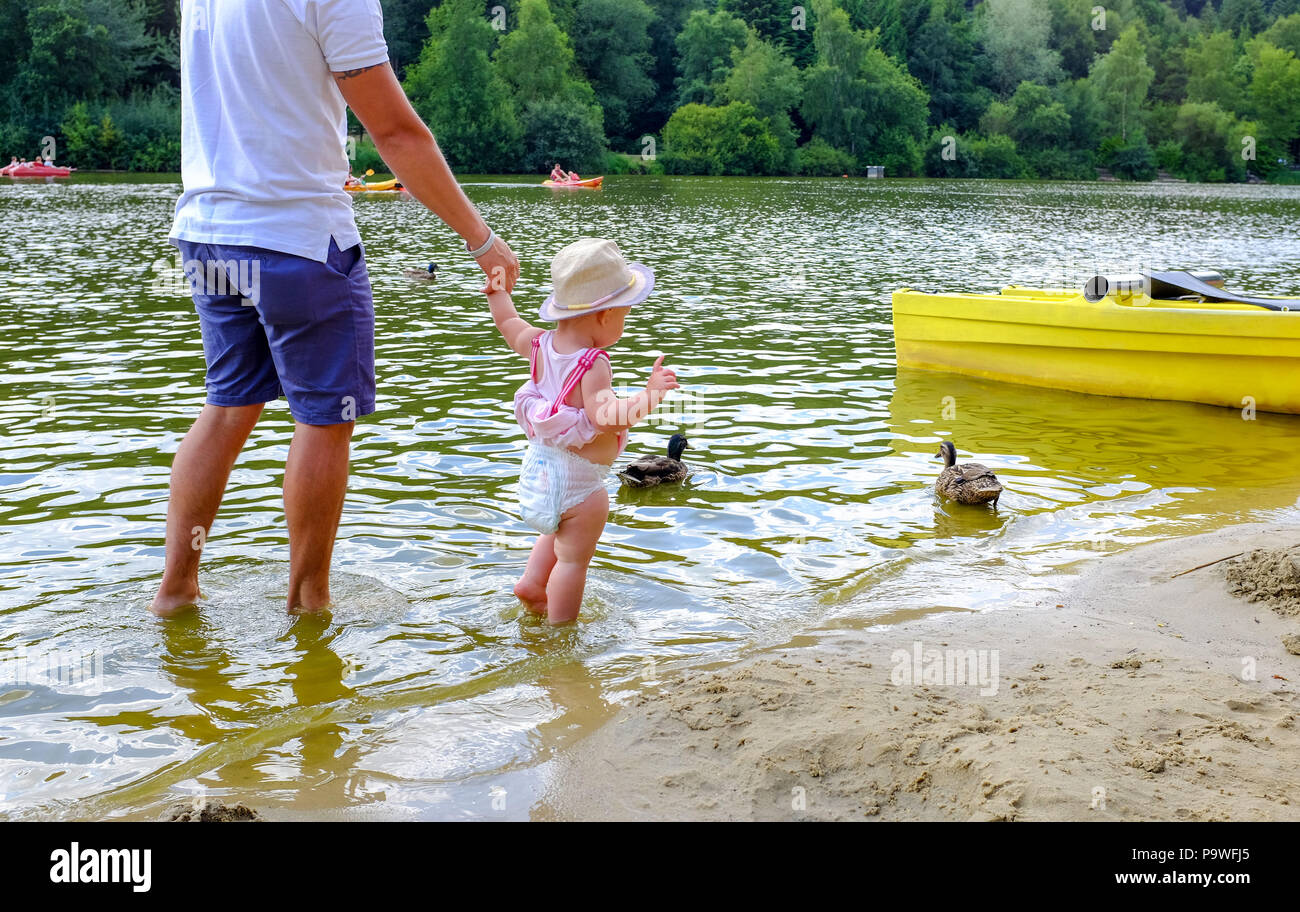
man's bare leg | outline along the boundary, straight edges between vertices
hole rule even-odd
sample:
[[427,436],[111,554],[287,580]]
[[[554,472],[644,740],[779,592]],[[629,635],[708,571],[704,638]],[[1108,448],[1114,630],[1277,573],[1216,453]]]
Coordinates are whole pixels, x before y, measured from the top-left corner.
[[284,498],[290,545],[290,573],[287,608],[293,613],[316,613],[330,606],[329,573],[333,549],[348,481],[350,442],[354,428],[354,421],[335,425],[311,425],[297,423],[286,465],[284,485]]
[[198,574],[201,552],[218,510],[233,466],[263,409],[263,404],[235,407],[206,405],[178,448],[172,464],[165,544],[165,564],[163,578],[150,610],[158,616],[171,616],[194,604],[199,597]]

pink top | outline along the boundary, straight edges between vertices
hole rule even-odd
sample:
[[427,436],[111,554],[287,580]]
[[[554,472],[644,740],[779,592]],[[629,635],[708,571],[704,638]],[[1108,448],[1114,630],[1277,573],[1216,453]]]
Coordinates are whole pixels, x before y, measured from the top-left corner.
[[[517,391],[514,401],[516,419],[532,443],[568,449],[581,448],[596,438],[599,433],[584,409],[566,403],[569,397],[599,356],[609,360],[606,351],[588,348],[569,353],[559,353],[553,348],[553,330],[534,336],[530,358],[530,379]],[[628,435],[623,430],[619,434],[619,454],[625,449]],[[542,377],[538,381],[539,365]]]

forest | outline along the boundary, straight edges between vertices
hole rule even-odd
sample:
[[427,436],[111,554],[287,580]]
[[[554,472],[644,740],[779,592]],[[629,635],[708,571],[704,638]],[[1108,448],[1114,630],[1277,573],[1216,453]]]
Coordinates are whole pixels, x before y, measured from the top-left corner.
[[[1300,181],[1300,0],[959,0],[442,0],[384,0],[385,33],[396,74],[457,172],[540,174],[556,162],[584,174],[642,171],[688,174],[840,176],[881,164],[889,177],[949,177],[1152,180],[1159,174],[1196,181]],[[87,169],[177,171],[180,163],[178,30],[182,27],[177,0],[33,0],[0,6],[0,152],[31,159],[52,136],[60,163]],[[354,120],[353,171],[386,169]]]

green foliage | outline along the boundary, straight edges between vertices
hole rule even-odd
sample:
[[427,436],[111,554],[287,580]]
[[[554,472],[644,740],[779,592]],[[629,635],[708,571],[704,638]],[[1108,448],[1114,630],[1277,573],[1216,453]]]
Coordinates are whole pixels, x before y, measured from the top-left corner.
[[917,28],[914,40],[909,45],[907,68],[919,81],[930,96],[929,111],[931,123],[949,123],[960,129],[972,127],[991,101],[993,94],[985,84],[988,80],[986,57],[980,53],[975,38],[973,20],[965,16],[961,0],[933,0],[928,16]]
[[1261,0],[1223,0],[1221,7],[1219,20],[1222,26],[1236,33],[1255,34],[1263,28],[1267,20]]
[[718,7],[743,21],[758,32],[759,36],[789,54],[799,66],[805,66],[812,61],[811,23],[808,19],[806,2],[804,5],[804,29],[793,28],[795,17],[795,4],[788,0],[719,0]]
[[606,159],[605,138],[599,117],[599,109],[575,105],[559,99],[544,99],[529,103],[525,108],[522,119],[524,140],[522,163],[524,170],[531,172],[549,172],[554,163],[561,163],[565,169],[589,174],[602,166]]
[[739,102],[733,102],[722,107],[712,107],[695,104],[686,105],[675,111],[664,129],[663,166],[668,173],[683,174],[747,175],[776,173],[781,156],[780,144],[754,106]]
[[1050,46],[1060,54],[1061,64],[1067,75],[1076,79],[1086,77],[1099,48],[1097,37],[1098,33],[1091,25],[1095,16],[1091,9],[1097,5],[1093,0],[1049,0],[1048,7],[1050,18]]
[[1263,135],[1262,139],[1278,147],[1284,147],[1300,134],[1300,62],[1292,52],[1275,46],[1258,38],[1250,47],[1253,64],[1253,71],[1249,89],[1249,97],[1254,114]]
[[1115,176],[1125,180],[1146,181],[1152,180],[1157,176],[1156,159],[1155,154],[1144,137],[1136,136],[1131,138],[1113,137],[1102,144],[1102,160]]
[[985,135],[1001,134],[1011,136],[1021,148],[1038,150],[1061,147],[1070,131],[1070,116],[1063,104],[1054,100],[1046,87],[1030,82],[1023,82],[1007,102],[993,101],[980,121],[980,128]]
[[497,33],[482,15],[477,0],[445,0],[443,5],[431,11],[428,18],[430,36],[417,63],[408,69],[405,87],[418,113],[431,127],[447,160],[457,169],[478,172],[504,171],[516,166],[521,150],[517,109],[508,87],[489,61]]
[[777,47],[759,37],[758,32],[750,32],[746,45],[732,51],[732,67],[717,92],[720,102],[742,102],[752,105],[764,118],[781,147],[779,170],[793,170],[797,133],[789,113],[799,105],[802,92],[800,74],[787,54]]
[[1006,95],[1022,82],[1031,81],[1051,84],[1062,76],[1060,52],[1050,47],[1051,19],[1047,6],[1039,0],[986,0],[981,6],[981,36],[992,67],[995,85]]
[[126,138],[106,110],[97,117],[92,114],[85,102],[78,102],[71,109],[68,117],[61,126],[65,140],[60,157],[64,163],[84,169],[113,169],[126,167]]
[[1058,148],[1044,148],[1023,153],[1030,173],[1039,178],[1057,180],[1093,180],[1096,176],[1096,170],[1091,152],[1085,150]]
[[376,174],[391,174],[391,169],[383,160],[373,142],[368,136],[356,137],[355,155],[350,164],[350,170],[353,175],[360,177],[368,171],[372,171]]
[[722,10],[711,13],[696,9],[688,18],[676,41],[679,76],[676,81],[679,105],[691,103],[712,104],[715,100],[716,87],[724,81],[731,67],[732,52],[746,45],[749,30],[744,21]]
[[516,100],[521,106],[537,101],[570,96],[582,91],[578,86],[584,86],[586,95],[590,97],[590,86],[575,73],[575,56],[567,35],[556,25],[547,0],[522,0],[518,14],[518,25],[501,39],[495,58],[497,70],[512,89]]
[[901,156],[903,160],[919,162],[919,143],[925,132],[928,99],[922,86],[897,62],[875,46],[875,34],[854,29],[844,11],[833,6],[830,0],[814,0],[816,63],[805,72],[802,112],[805,121],[829,144],[849,151],[863,165],[878,164],[886,156]]
[[796,172],[803,175],[823,177],[857,173],[857,164],[855,158],[847,152],[835,148],[819,137],[815,137],[806,144],[798,149],[796,155]]
[[1007,136],[996,135],[989,137],[973,136],[964,143],[967,166],[967,175],[973,177],[1000,179],[1021,179],[1029,176],[1028,166],[1019,153],[1014,140]]
[[[1300,0],[895,0],[529,0],[501,0],[505,23],[481,0],[383,0],[391,63],[455,168],[463,171],[546,170],[555,160],[580,171],[710,173],[857,173],[867,165],[884,165],[890,177],[913,174],[1091,179],[1098,163],[1125,177],[1144,179],[1155,166],[1193,179],[1244,180],[1248,172],[1281,180],[1279,161],[1300,157]],[[56,136],[60,158],[88,168],[174,169],[179,167],[178,5],[172,0],[21,0],[0,7],[0,155],[33,156],[44,135]],[[663,162],[610,154],[608,148],[638,152],[644,135],[657,136]],[[364,138],[353,163],[357,170],[387,168]],[[945,159],[943,137],[952,137],[959,155]]]
[[1181,173],[1183,169],[1184,159],[1184,152],[1181,144],[1174,140],[1165,140],[1158,145],[1155,150],[1155,160],[1158,168],[1174,174]]
[[427,17],[432,5],[431,0],[383,0],[384,34],[393,68],[399,79],[404,78],[407,68],[419,59],[422,47],[429,36]]
[[607,174],[625,175],[630,174],[664,174],[663,164],[656,159],[647,159],[639,155],[609,152],[606,156],[603,171]]
[[1089,77],[1094,86],[1102,107],[1109,115],[1109,119],[1118,126],[1121,137],[1127,139],[1129,132],[1138,121],[1154,75],[1154,70],[1147,64],[1145,48],[1134,26],[1124,31],[1108,53],[1096,62]]
[[1242,71],[1235,65],[1240,58],[1240,47],[1230,32],[1219,31],[1209,34],[1195,37],[1184,54],[1187,73],[1186,100],[1193,102],[1207,102],[1216,104],[1225,111],[1241,111],[1244,107],[1247,83]]
[[1031,176],[1030,167],[1010,136],[1002,135],[984,136],[977,133],[957,134],[947,125],[943,125],[932,133],[923,152],[924,170],[927,175],[939,177],[962,177],[1000,179],[1019,179]]
[[40,0],[27,6],[25,39],[19,47],[16,78],[12,88],[17,102],[41,111],[60,110],[75,100],[98,100],[127,92],[158,55],[158,41],[146,31],[146,10],[141,0]]
[[603,109],[606,131],[616,142],[625,143],[634,139],[641,122],[636,113],[652,98],[656,84],[648,77],[651,67],[649,27],[655,12],[642,0],[579,0],[571,34],[578,63],[586,74]]
[[1280,18],[1269,28],[1261,33],[1260,37],[1274,46],[1288,50],[1300,58],[1300,12]]
[[1173,127],[1173,139],[1180,143],[1185,156],[1179,175],[1198,181],[1240,181],[1246,178],[1246,162],[1240,157],[1243,149],[1242,138],[1258,133],[1253,124],[1241,122],[1212,102],[1188,102],[1179,107]]

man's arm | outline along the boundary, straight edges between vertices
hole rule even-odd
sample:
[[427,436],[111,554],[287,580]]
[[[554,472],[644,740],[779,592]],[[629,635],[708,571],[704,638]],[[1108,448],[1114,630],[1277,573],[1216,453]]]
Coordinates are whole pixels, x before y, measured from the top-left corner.
[[[458,185],[432,134],[411,106],[388,62],[373,66],[333,74],[344,98],[372,138],[380,154],[406,189],[464,239],[470,251],[481,247],[491,235],[489,227]],[[497,238],[491,247],[476,259],[490,280],[504,281],[506,291],[512,290],[519,273],[518,260],[504,239]]]

